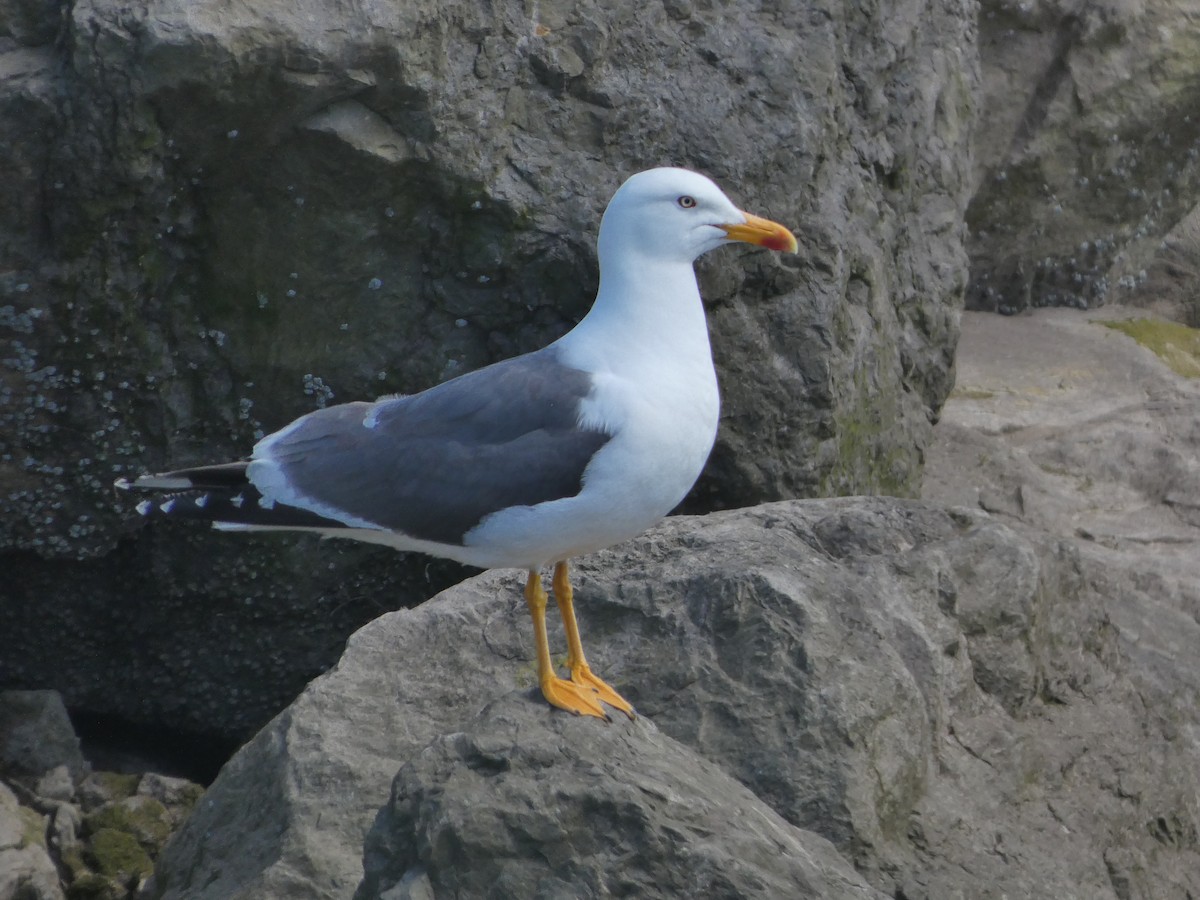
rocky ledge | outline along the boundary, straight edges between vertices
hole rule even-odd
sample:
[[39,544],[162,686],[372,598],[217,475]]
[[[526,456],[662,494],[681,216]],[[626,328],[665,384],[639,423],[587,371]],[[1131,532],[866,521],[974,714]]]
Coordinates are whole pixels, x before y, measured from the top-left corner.
[[231,760],[161,858],[146,895],[159,898],[673,897],[1162,897],[1200,891],[1193,686],[1200,625],[1173,619],[1158,637],[1193,649],[1151,672],[1112,623],[1111,606],[1145,603],[1136,589],[1116,600],[1098,591],[1106,573],[1068,544],[978,512],[882,498],[771,503],[749,510],[673,519],[639,540],[585,560],[578,572],[577,604],[592,662],[638,707],[638,720],[584,721],[548,708],[537,693],[524,606],[513,573],[485,573],[412,610],[387,614],[354,634],[338,667],[319,679]]

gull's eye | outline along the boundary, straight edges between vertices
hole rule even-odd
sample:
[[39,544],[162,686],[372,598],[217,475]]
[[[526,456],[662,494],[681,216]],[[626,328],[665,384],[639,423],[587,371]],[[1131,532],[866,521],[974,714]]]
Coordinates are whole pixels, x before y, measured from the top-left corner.
[[685,209],[689,209],[693,208],[698,204],[695,198],[689,195],[683,195],[678,198],[677,202],[679,206]]

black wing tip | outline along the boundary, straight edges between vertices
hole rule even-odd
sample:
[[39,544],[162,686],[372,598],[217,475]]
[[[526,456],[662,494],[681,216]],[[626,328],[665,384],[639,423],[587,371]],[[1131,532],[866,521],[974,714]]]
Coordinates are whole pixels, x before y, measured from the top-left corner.
[[193,490],[236,489],[249,485],[246,473],[248,461],[189,468],[161,473],[141,475],[132,481],[123,477],[114,481],[114,488],[124,491],[137,490],[179,492]]
[[235,490],[230,489],[201,491],[186,490],[151,499],[145,499],[137,504],[136,511],[145,519],[153,520],[162,518],[208,522],[214,524],[255,526],[267,528],[346,528],[345,523],[324,517],[306,510],[277,503],[264,503],[261,493],[248,483]]
[[[167,494],[153,499],[148,498],[141,501],[135,507],[138,514],[147,519],[168,517],[174,518],[197,519],[207,521],[224,521],[228,518],[223,513],[222,507],[237,508],[243,506],[246,498],[233,495],[223,496],[215,495],[211,492],[185,491]],[[138,488],[136,482],[133,487]]]

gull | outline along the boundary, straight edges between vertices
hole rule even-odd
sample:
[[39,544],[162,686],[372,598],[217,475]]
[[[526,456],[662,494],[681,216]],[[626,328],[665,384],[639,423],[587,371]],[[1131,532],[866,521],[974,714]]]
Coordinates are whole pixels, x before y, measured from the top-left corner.
[[[574,329],[542,349],[459,376],[419,393],[341,404],[311,412],[258,442],[247,460],[154,474],[116,483],[122,489],[167,492],[168,496],[137,505],[144,516],[200,519],[226,531],[307,531],[430,554],[482,568],[514,568],[526,571],[524,596],[532,617],[540,687],[549,704],[579,714],[607,719],[606,705],[634,717],[634,707],[590,669],[579,638],[567,561],[632,538],[664,518],[682,500],[696,481],[712,449],[718,426],[719,396],[705,313],[693,266],[699,256],[725,244],[741,242],[794,253],[798,243],[788,228],[741,210],[706,176],[679,168],[656,168],[632,176],[616,191],[604,213],[598,237],[599,287],[593,307]],[[540,572],[553,565],[552,588],[566,634],[568,678],[559,677],[551,660],[545,620],[548,598]]]

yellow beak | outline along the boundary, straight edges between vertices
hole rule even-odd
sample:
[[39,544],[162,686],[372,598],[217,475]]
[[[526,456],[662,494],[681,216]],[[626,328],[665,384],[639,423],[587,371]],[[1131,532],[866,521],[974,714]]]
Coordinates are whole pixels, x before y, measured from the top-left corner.
[[778,251],[797,252],[798,246],[795,236],[782,225],[767,219],[743,212],[746,218],[746,223],[720,225],[730,240],[750,243]]

